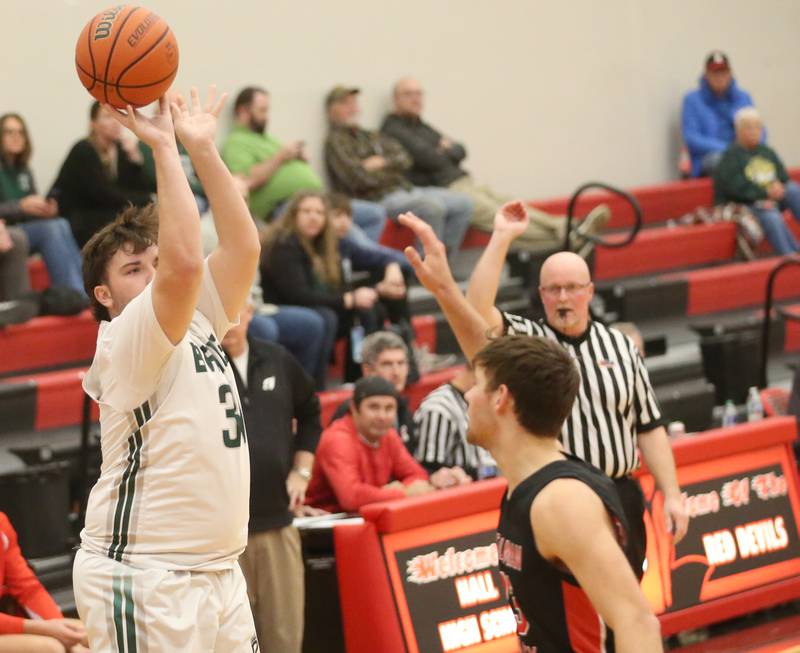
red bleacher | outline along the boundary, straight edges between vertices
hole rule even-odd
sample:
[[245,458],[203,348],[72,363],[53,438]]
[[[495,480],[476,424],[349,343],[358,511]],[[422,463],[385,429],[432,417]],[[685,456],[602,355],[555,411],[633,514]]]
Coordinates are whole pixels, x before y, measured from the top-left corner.
[[[735,250],[735,226],[726,223],[692,226],[650,226],[710,204],[712,198],[710,181],[705,179],[669,183],[635,189],[631,192],[642,206],[646,225],[632,245],[619,249],[597,248],[595,276],[600,281],[683,268],[717,265],[703,269],[662,274],[659,280],[684,279],[688,285],[688,316],[761,304],[767,276],[776,259],[766,259],[742,263],[731,263]],[[36,428],[48,428],[75,423],[80,413],[80,376],[93,355],[97,326],[88,311],[73,318],[46,317],[0,330],[0,376],[19,375],[5,381],[11,383],[34,379],[37,386]],[[600,201],[608,202],[613,212],[612,229],[631,225],[631,212],[620,198],[603,193],[583,196],[576,211],[582,215]],[[436,351],[436,319],[432,316],[417,316],[413,319],[418,344],[426,344],[431,351]],[[783,274],[777,286],[777,299],[800,297],[800,270],[793,269]],[[390,222],[383,236],[383,242],[397,248],[410,244],[410,232]],[[31,259],[29,267],[33,287],[45,288],[50,280],[40,259]],[[800,322],[787,322],[784,349],[788,351],[800,351]],[[326,420],[338,404],[349,396],[349,390],[323,394],[323,415]],[[558,215],[566,212],[568,197],[530,203],[541,209]],[[435,375],[410,390],[416,402],[424,393],[444,381]],[[468,234],[464,247],[481,247],[488,241],[488,234],[472,229]],[[18,376],[29,372],[68,366],[64,371],[42,373],[37,376]],[[794,179],[800,180],[800,169],[790,171]],[[335,375],[342,373],[340,365],[330,371]],[[790,220],[793,230],[800,232],[795,220]]]
[[93,356],[96,342],[98,326],[88,309],[76,317],[40,317],[23,324],[10,326],[0,330],[0,375],[88,362]]

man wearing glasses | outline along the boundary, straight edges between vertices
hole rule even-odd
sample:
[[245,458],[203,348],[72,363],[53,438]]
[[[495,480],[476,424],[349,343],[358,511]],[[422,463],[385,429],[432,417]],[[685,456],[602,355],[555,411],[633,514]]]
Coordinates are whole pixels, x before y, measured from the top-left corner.
[[[492,329],[506,333],[544,336],[560,343],[573,357],[580,371],[581,383],[573,408],[562,429],[561,440],[566,451],[599,468],[614,480],[631,526],[632,544],[642,564],[645,559],[646,535],[643,518],[644,502],[641,490],[631,475],[640,465],[639,450],[664,497],[664,526],[676,543],[687,533],[688,517],[677,481],[673,455],[660,410],[643,361],[631,339],[619,331],[591,319],[589,309],[594,290],[586,261],[571,252],[559,252],[549,257],[541,267],[539,293],[545,309],[545,318],[535,321],[499,311],[494,305],[501,272],[511,243],[527,228],[528,218],[521,202],[505,204],[496,214],[492,237],[471,277],[467,299]],[[642,565],[635,568],[641,578]]]

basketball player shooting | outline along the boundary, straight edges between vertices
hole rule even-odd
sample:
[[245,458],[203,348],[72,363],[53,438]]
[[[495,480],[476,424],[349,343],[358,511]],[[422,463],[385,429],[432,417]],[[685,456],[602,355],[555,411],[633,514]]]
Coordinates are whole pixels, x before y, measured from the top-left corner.
[[462,295],[451,274],[444,247],[427,224],[411,214],[404,214],[399,221],[412,229],[423,246],[424,258],[412,248],[405,249],[420,282],[434,294],[476,372],[476,385],[467,393],[470,427],[467,440],[490,451],[509,486],[503,501],[497,537],[501,574],[515,619],[522,653],[562,653],[567,651],[645,653],[662,651],[659,624],[640,589],[631,564],[627,521],[614,483],[600,471],[564,452],[558,439],[564,421],[573,406],[581,378],[572,357],[558,344],[538,336],[506,336],[489,339],[486,323]]
[[[181,96],[160,99],[158,113],[150,119],[129,106],[125,113],[109,108],[117,120],[153,149],[159,198],[155,207],[129,208],[90,239],[83,251],[85,284],[100,325],[95,356],[83,387],[100,405],[102,464],[100,478],[90,493],[86,521],[74,567],[75,599],[94,651],[252,653],[259,650],[244,581],[237,560],[246,545],[249,502],[249,457],[239,398],[230,364],[219,344],[245,304],[261,253],[255,225],[215,147],[216,126],[226,96],[216,100],[213,86],[203,107],[195,88],[188,105]],[[187,151],[210,202],[220,243],[205,261],[202,255],[198,209],[177,154],[176,135]]]

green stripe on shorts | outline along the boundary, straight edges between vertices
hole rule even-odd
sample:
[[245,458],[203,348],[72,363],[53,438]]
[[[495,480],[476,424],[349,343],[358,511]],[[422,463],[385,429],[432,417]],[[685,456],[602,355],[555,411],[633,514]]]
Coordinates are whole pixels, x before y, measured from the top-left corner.
[[132,576],[128,575],[122,576],[114,575],[112,580],[114,625],[118,653],[137,653],[137,646],[135,616],[135,609],[132,584]]

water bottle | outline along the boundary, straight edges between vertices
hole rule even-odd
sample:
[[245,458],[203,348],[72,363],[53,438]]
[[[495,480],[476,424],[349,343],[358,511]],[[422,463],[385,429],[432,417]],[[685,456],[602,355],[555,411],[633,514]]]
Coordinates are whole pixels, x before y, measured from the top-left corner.
[[672,438],[682,437],[686,435],[686,431],[684,422],[678,421],[673,421],[668,424],[667,431],[671,439]]
[[732,400],[727,400],[724,407],[722,419],[722,426],[727,427],[735,425],[737,422],[737,410],[736,406]]
[[759,391],[756,387],[749,387],[748,396],[746,407],[747,407],[747,416],[748,422],[753,422],[758,421],[764,418],[764,410]]

